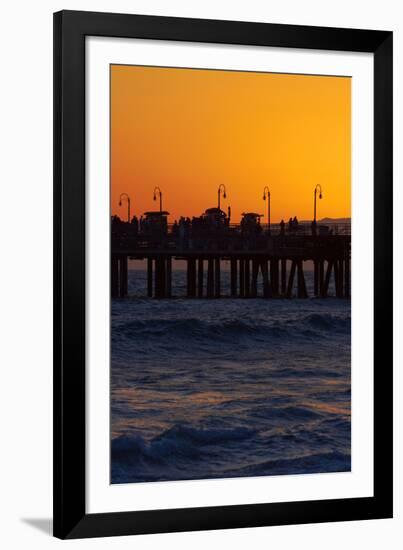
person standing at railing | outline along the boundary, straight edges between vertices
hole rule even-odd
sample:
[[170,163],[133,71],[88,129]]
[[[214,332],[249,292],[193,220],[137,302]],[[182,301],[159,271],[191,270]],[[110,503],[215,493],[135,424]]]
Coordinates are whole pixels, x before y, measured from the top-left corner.
[[171,232],[172,232],[172,237],[173,235],[174,239],[177,239],[179,233],[179,229],[177,221],[175,220],[173,224]]
[[282,219],[280,223],[280,235],[283,236],[285,235],[285,223],[283,219]]

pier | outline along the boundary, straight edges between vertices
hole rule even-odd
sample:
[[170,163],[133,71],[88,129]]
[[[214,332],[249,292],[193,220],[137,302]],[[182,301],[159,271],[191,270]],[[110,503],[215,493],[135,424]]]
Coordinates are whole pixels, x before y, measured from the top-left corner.
[[172,297],[173,260],[183,260],[186,266],[186,298],[216,298],[222,297],[222,262],[229,262],[230,294],[232,298],[257,298],[274,299],[309,298],[304,267],[307,261],[313,262],[313,295],[322,298],[328,297],[330,283],[334,284],[335,296],[339,298],[350,298],[350,258],[351,240],[349,223],[332,227],[315,224],[302,224],[294,230],[288,230],[283,224],[264,229],[260,224],[260,215],[255,213],[245,213],[240,224],[229,224],[229,216],[218,208],[208,209],[200,218],[184,219],[178,224],[167,225],[167,211],[147,212],[141,225],[112,219],[111,244],[111,296],[124,298],[128,295],[128,259],[144,260],[147,271],[147,281],[144,296],[161,299]]

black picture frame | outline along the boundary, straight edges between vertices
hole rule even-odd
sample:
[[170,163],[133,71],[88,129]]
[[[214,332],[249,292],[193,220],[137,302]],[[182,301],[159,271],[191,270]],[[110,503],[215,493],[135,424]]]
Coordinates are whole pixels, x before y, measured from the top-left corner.
[[[67,11],[54,13],[54,536],[61,538],[75,538],[198,530],[388,518],[393,516],[392,431],[393,408],[392,395],[392,32],[258,23]],[[86,403],[85,256],[85,36],[124,37],[211,43],[368,52],[374,53],[374,387],[374,497],[310,501],[94,514],[87,514],[85,489],[86,427],[85,407]]]

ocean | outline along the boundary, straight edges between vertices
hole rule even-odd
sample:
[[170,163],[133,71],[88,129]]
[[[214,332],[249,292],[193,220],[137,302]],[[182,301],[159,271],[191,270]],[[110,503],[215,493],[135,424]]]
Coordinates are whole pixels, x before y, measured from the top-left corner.
[[[111,483],[125,483],[349,471],[351,467],[351,426],[350,355],[351,305],[349,300],[332,297],[325,299],[234,299],[229,297],[229,274],[227,266],[222,266],[222,299],[185,299],[186,273],[181,262],[175,262],[173,273],[173,298],[160,300],[144,298],[146,286],[146,273],[140,262],[129,262],[129,298],[111,300]],[[312,296],[313,277],[308,265],[306,276],[308,291]]]

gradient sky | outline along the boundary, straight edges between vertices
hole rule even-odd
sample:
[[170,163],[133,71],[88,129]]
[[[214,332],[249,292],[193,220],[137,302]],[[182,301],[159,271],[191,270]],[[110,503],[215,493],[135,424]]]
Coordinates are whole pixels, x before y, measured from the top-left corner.
[[184,216],[199,215],[207,208],[217,205],[217,187],[223,182],[227,187],[227,199],[221,205],[224,210],[231,206],[233,223],[239,221],[242,211],[254,211],[264,214],[263,223],[267,220],[267,203],[262,200],[264,186],[268,185],[271,192],[271,222],[296,216],[301,220],[313,218],[313,189],[319,182],[323,189],[323,200],[318,202],[318,219],[325,217],[350,217],[351,159],[351,78],[337,77],[112,65],[111,70],[111,212],[125,219],[127,214],[127,206],[118,207],[120,192],[126,192],[131,196],[132,214],[139,216],[145,211],[158,209],[158,203],[153,201],[153,188],[158,185],[163,193],[163,207],[170,212],[169,222]]

